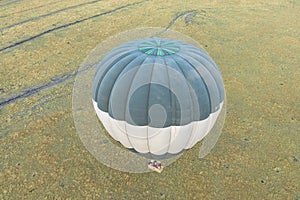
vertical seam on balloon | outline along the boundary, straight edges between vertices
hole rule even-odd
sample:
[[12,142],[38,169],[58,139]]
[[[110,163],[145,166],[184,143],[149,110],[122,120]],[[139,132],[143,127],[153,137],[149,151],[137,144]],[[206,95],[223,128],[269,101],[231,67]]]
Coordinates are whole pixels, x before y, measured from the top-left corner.
[[213,63],[213,67],[217,70],[219,71],[219,69],[216,64],[210,56],[211,55],[209,55],[203,50],[197,47],[195,47],[187,46],[187,47],[189,50],[189,52],[197,53],[199,55],[203,57],[203,58],[209,62]]
[[[185,78],[186,79],[184,80],[188,80],[180,66],[175,59],[174,61],[176,64],[179,70],[180,70],[182,74]],[[188,81],[186,81],[186,83],[188,86],[191,99],[192,99],[190,88],[193,88]],[[190,143],[191,137],[192,139],[192,134],[191,134],[189,138],[187,144],[186,142],[185,146]],[[194,119],[194,115],[193,113],[192,121],[189,123],[193,123]],[[193,132],[194,128],[193,126],[192,132]],[[192,109],[193,111],[193,107],[192,105]],[[200,114],[200,110],[199,108],[199,112]],[[193,103],[192,104],[193,106]]]
[[[110,93],[108,97],[108,106],[107,104],[108,113],[107,111],[108,117],[109,115],[109,111],[110,103],[110,99],[111,93],[114,87],[114,84],[111,89]],[[122,67],[124,67],[121,71],[116,78],[116,80],[117,80],[120,74],[124,69],[128,65],[136,59],[137,59],[138,55],[137,57],[135,57],[127,63],[128,64]],[[118,62],[122,60],[122,59],[127,57],[128,56],[124,57],[119,60],[118,61]],[[107,72],[112,69],[113,68],[111,68],[107,70]],[[111,119],[109,116],[110,122],[111,120]],[[120,141],[119,137],[118,140],[119,141]]]
[[[117,59],[112,60],[112,61],[102,73],[102,77],[101,75],[98,81],[97,82],[97,83],[101,83],[101,82],[103,78],[107,72],[109,68],[121,59],[126,56],[132,51],[130,50],[129,52],[125,53],[121,56],[117,57]],[[106,60],[106,58],[110,57],[112,52],[110,51],[107,56],[106,56],[102,59],[98,65],[99,66],[103,66],[105,64],[110,61],[111,58]],[[97,100],[98,92],[100,85],[101,84],[97,84],[97,86],[95,92],[95,100]],[[94,79],[96,78],[98,74],[100,69],[102,68],[100,67],[98,67],[96,70],[94,77]]]
[[[108,98],[108,112],[109,114],[110,100],[111,94],[113,90],[114,86],[116,82],[119,78],[121,74],[126,68],[127,66],[137,59],[138,59],[141,54],[140,55],[134,56],[127,64],[123,66],[123,68],[116,77],[114,84],[113,84],[110,92]],[[118,61],[118,62],[123,61],[121,60],[126,58],[126,57],[123,58]],[[107,71],[107,72],[112,69],[112,67]]]
[[[211,72],[208,67],[203,64],[200,60],[196,59],[196,60],[200,62],[203,67],[207,69],[210,73],[217,86],[219,93],[219,99],[220,99],[219,103],[221,103],[222,102],[224,97],[223,96],[222,94],[224,94],[224,90],[221,86],[220,88],[217,80],[216,82],[216,79]],[[213,69],[211,70],[217,71],[215,72],[219,73],[221,82],[223,81],[221,75],[221,74],[215,63],[212,63],[214,62],[210,60],[205,57],[202,57],[204,56],[198,54],[195,52],[191,51],[192,54],[200,57],[207,61],[209,63],[213,66]]]
[[[212,78],[212,79],[214,82],[217,88],[219,100],[218,102],[220,102],[218,103],[222,102],[221,94],[220,90],[221,92],[221,88],[219,88],[218,83],[213,75],[210,71],[203,63],[198,60],[194,59],[197,61],[199,61],[199,64],[208,71]],[[213,112],[216,110],[211,111]]]
[[[109,70],[110,70],[111,66],[115,65],[115,64],[121,60],[129,55],[131,55],[129,54],[133,51],[130,51],[125,54],[119,57],[110,64],[108,66],[102,74],[103,74],[99,79],[97,82],[97,84],[95,92],[95,98],[96,102],[98,101],[97,97],[98,97],[99,90],[101,83],[103,80],[103,79]],[[96,78],[96,77],[98,73],[98,71],[96,72],[94,77]],[[103,62],[102,66],[104,64]]]
[[208,94],[209,94],[208,97],[209,97],[208,100],[209,98],[210,112],[211,112],[212,103],[211,102],[211,97],[210,92],[208,88],[206,83],[205,82],[203,78],[196,68],[193,66],[195,65],[193,65],[185,58],[180,55],[178,56],[190,64],[191,68],[192,67],[202,80],[203,83],[206,89]]
[[[204,85],[206,90],[208,94],[208,101],[210,109],[211,111],[211,101],[208,88],[204,80],[198,71],[194,66],[194,65],[191,64],[188,60],[183,57],[179,55],[179,59],[180,58],[184,61],[188,63],[198,75],[202,81],[203,85]],[[199,109],[199,114],[200,112],[200,107]],[[187,77],[186,80],[188,80]],[[193,88],[192,86],[191,88]]]
[[[194,69],[198,74],[199,76],[202,80],[207,90],[208,94],[209,94],[210,94],[207,86],[201,75],[198,71],[194,66],[195,65],[193,65],[187,60],[181,56],[179,55],[182,59],[186,60]],[[211,112],[208,117],[209,123],[208,130],[207,128],[206,134],[208,132],[211,124],[211,117],[210,119]],[[211,102],[210,95],[209,96],[210,106],[211,108]],[[196,143],[200,141],[199,139]],[[198,140],[198,137],[197,138]]]
[[[194,55],[198,55],[199,56],[205,60],[209,63],[212,64],[213,68],[219,73],[222,83],[223,82],[222,78],[221,73],[217,65],[211,57],[201,49],[196,47],[187,47],[192,51],[188,51],[190,52],[194,54]],[[220,95],[220,101],[221,99],[220,104],[224,99],[224,91],[225,93],[224,89],[219,90],[219,86],[218,88]],[[198,48],[199,49],[201,53],[200,55],[198,50],[197,52]],[[208,69],[207,66],[203,65],[204,67]]]
[[[168,66],[166,62],[166,58],[164,57],[163,56],[164,63],[166,67],[166,70],[168,78],[168,84],[170,96],[170,106],[172,102],[172,98],[171,91],[172,93],[170,83],[170,78],[168,70]],[[169,137],[168,147],[166,152],[167,154],[170,148],[172,136],[172,134],[171,129],[169,132],[170,136]],[[174,116],[175,114],[175,120],[176,118],[176,103],[174,104],[175,106],[175,111]],[[171,117],[171,119],[173,115],[172,113]],[[172,124],[171,127],[170,129],[172,128]],[[172,112],[172,109],[171,110]]]
[[[187,148],[191,142],[193,138],[195,138],[194,136],[192,139],[193,133],[195,130],[195,124],[198,122],[193,122],[195,121],[191,122],[192,127],[192,131],[190,132],[192,132],[187,143],[186,144],[184,149],[190,149],[188,148]],[[196,133],[195,136],[197,136]]]
[[[116,80],[117,81],[124,70],[133,62],[137,59],[139,59],[139,57],[141,54],[137,56],[126,65],[124,67],[120,72],[117,77]],[[128,139],[131,146],[132,146],[132,145],[128,137],[126,127],[126,120],[124,115],[124,119],[125,129],[126,133],[125,133]],[[114,84],[111,91],[113,90],[115,85]],[[125,106],[125,115],[126,113],[126,104]],[[128,98],[127,96],[126,100]],[[129,89],[130,91],[130,86]],[[110,97],[109,98],[110,100]]]
[[[177,62],[178,61],[174,60],[176,64],[185,78],[185,80],[188,80],[180,66]],[[188,81],[186,81],[186,83],[189,89],[190,99],[192,99],[192,97],[191,88],[192,88]],[[192,118],[191,116],[193,122],[194,118],[194,112],[192,112]],[[193,107],[193,101],[190,101],[192,105],[192,109]]]
[[[118,61],[118,62],[113,65],[107,70],[105,75],[103,76],[102,80],[99,85],[99,90],[104,79],[108,78],[106,77],[108,73],[116,68],[116,64],[122,62],[124,62],[125,59],[129,59],[125,65],[121,65],[120,68],[121,68],[121,72],[122,72],[124,68],[134,60],[138,57],[137,56],[130,54],[132,55],[129,55],[124,57],[119,60]],[[111,85],[111,88],[107,97],[107,111],[109,114],[109,103],[112,90],[115,82]],[[119,74],[117,75],[115,80],[117,80],[119,76]]]
[[[129,86],[129,90],[126,97],[126,101],[124,114],[125,128],[127,138],[131,146],[135,149],[130,140],[127,132],[127,128],[126,124],[127,126],[126,115],[127,109],[127,105],[129,101],[128,97],[130,90],[130,89],[132,85],[134,80],[137,73],[140,69],[144,62],[148,56],[146,56],[146,58],[142,61],[140,65],[137,66],[138,69],[137,69]],[[123,70],[125,70],[125,69],[128,65],[125,66]],[[120,75],[122,73],[121,71]]]
[[148,123],[147,128],[147,141],[148,153],[149,151],[151,155],[152,154],[150,149],[149,140],[149,117],[150,119],[149,114],[149,99],[151,88],[151,86],[153,74],[154,69],[155,61],[157,58],[157,56],[155,56],[155,59],[153,63],[152,64],[152,69],[150,77],[150,81],[148,93],[147,109],[147,117],[148,121],[147,125]]
[[[133,51],[135,51],[135,49],[129,49],[130,46],[126,45],[121,45],[121,46],[113,48],[113,49],[106,53],[108,54],[106,55],[102,58],[100,63],[103,64],[104,64],[110,60],[111,60],[111,57],[116,56],[123,56],[132,52]],[[98,70],[100,69],[96,69],[96,72],[100,71]]]

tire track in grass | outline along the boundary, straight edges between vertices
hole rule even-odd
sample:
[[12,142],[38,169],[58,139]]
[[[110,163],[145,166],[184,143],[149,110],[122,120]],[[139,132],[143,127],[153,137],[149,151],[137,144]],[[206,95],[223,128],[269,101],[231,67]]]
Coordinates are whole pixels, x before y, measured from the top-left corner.
[[[30,108],[24,110],[20,112],[15,114],[11,117],[14,122],[14,123],[1,127],[0,128],[0,140],[4,138],[14,131],[12,131],[15,127],[15,123],[18,123],[23,124],[24,122],[22,116],[27,115],[33,115],[31,114],[37,115],[41,113],[43,111],[40,111],[36,110],[47,104],[59,99],[68,97],[68,96],[72,95],[72,92],[67,92],[69,93],[64,93],[61,95],[57,95],[53,97],[49,95],[47,96],[43,96],[45,99],[40,100],[36,105],[34,105]],[[31,111],[35,111],[34,113],[30,113]]]
[[[83,74],[95,67],[96,63],[92,63],[92,64],[88,66],[84,69],[80,71],[75,71],[67,72],[49,79],[52,80],[42,85],[36,86],[31,87],[18,94],[12,95],[4,100],[0,101],[0,108],[15,102],[19,100],[20,99],[29,97],[42,91],[49,88],[57,86],[66,82],[71,79],[75,78],[78,75]],[[13,116],[14,118],[19,117],[25,114],[30,111],[34,110],[45,105],[46,104],[51,102],[51,101],[66,95],[62,95],[62,96],[50,98],[49,99],[47,95],[39,99],[40,102],[32,107],[25,110],[19,113],[14,114]],[[176,21],[182,17],[187,16],[192,13],[198,12],[194,10],[190,10],[180,13],[173,18],[165,29],[166,30],[160,33],[160,34],[166,31],[172,27],[176,22]],[[5,132],[1,135],[0,133],[0,139],[5,138],[10,133],[6,132]]]
[[[94,64],[81,71],[75,71],[69,72],[50,78],[51,81],[46,83],[42,85],[36,86],[31,87],[18,94],[16,94],[4,99],[5,100],[0,101],[0,108],[9,104],[13,103],[22,98],[30,97],[31,96],[39,92],[48,88],[53,87],[60,84],[65,82],[73,78],[78,74],[84,73],[92,68],[96,63],[94,63]],[[167,30],[180,18],[191,13],[198,12],[194,10],[190,10],[181,13],[174,17],[169,24],[165,29],[165,31]],[[160,34],[164,32],[164,31],[160,33],[158,34]]]
[[22,13],[24,12],[33,10],[44,7],[48,5],[53,5],[59,2],[61,2],[61,0],[58,1],[50,2],[49,2],[39,6],[29,8],[16,12],[10,13],[0,16],[2,18],[8,17],[13,15]]
[[60,26],[49,29],[38,34],[25,39],[19,41],[8,46],[4,47],[0,49],[0,52],[5,51],[18,46],[22,44],[33,40],[47,34],[55,31],[58,30],[72,26],[88,20],[96,18],[102,16],[106,15],[125,9],[129,7],[143,3],[150,0],[143,0],[145,1],[141,1],[129,4],[115,8],[115,9],[100,13],[92,16],[74,21]]
[[19,2],[20,1],[22,0],[13,0],[11,1],[1,3],[0,1],[0,7],[9,5],[15,3]]
[[166,32],[168,30],[174,25],[177,20],[185,16],[187,16],[191,14],[194,14],[198,11],[196,10],[186,10],[188,11],[181,12],[174,17],[165,28],[164,30],[154,35],[154,36],[158,37],[162,34]]
[[92,4],[100,2],[100,0],[93,0],[95,1],[87,2],[75,5],[58,10],[51,12],[50,12],[46,14],[35,17],[21,21],[10,25],[2,28],[0,28],[0,32],[8,29],[13,28],[20,25],[30,22],[36,21],[43,18],[54,15],[58,13],[63,12],[68,10],[72,10],[72,9],[81,7],[83,6]]
[[178,15],[173,18],[169,24],[165,29],[167,30],[170,29],[171,25],[172,27],[178,19],[186,15],[188,15],[196,12],[196,10],[187,10],[187,11],[179,13]]
[[36,86],[31,87],[18,94],[13,95],[10,97],[1,101],[0,104],[0,108],[4,106],[15,102],[20,99],[24,98],[29,97],[41,91],[55,86],[65,82],[73,78],[78,74],[84,73],[85,72],[93,67],[94,66],[88,66],[87,68],[81,71],[74,71],[68,72],[58,76],[50,78],[51,81],[50,81],[44,84]]

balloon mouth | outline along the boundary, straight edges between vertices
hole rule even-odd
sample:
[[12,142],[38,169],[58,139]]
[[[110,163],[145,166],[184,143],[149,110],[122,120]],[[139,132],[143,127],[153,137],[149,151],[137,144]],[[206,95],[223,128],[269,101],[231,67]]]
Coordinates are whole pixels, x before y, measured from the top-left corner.
[[150,41],[142,42],[143,43],[139,44],[138,49],[142,52],[148,55],[161,56],[171,55],[177,53],[180,49],[180,47],[175,44],[171,41],[165,39],[157,38],[152,38],[154,39]]
[[[138,152],[136,149],[132,148],[128,148],[129,151],[136,154],[148,159],[152,159],[159,160],[169,159],[173,157],[178,156],[182,154],[188,150],[190,149],[183,149],[180,151],[176,153],[171,153],[157,154],[149,152],[145,153]],[[122,145],[121,142],[120,144]]]

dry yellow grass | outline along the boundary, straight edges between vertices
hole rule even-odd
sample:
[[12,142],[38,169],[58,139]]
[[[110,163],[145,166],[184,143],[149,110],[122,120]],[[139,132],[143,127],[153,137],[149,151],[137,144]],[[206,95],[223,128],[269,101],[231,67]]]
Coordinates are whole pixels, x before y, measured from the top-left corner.
[[[123,173],[106,167],[93,158],[82,144],[75,130],[72,116],[71,99],[74,77],[70,77],[48,89],[43,89],[33,95],[6,104],[0,108],[0,199],[153,199],[300,199],[300,192],[300,151],[299,147],[300,103],[299,91],[300,35],[300,1],[275,0],[270,2],[259,0],[204,1],[138,0],[112,0],[94,1],[80,0],[54,1],[25,0],[21,1],[5,0],[0,2],[0,103],[13,98],[24,90],[38,87],[74,73],[92,49],[109,36],[128,30],[141,27],[167,27],[174,20],[170,28],[190,36],[199,42],[215,60],[222,73],[226,90],[228,114],[222,136],[212,153],[202,161],[197,159],[198,146],[189,151],[161,174],[133,174]],[[195,15],[175,17],[189,10],[195,10]]]

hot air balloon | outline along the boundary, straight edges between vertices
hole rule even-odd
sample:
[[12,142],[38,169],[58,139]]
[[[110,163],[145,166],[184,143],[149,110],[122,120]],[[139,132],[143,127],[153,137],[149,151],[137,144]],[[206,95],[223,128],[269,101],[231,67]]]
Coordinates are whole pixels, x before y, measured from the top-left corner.
[[111,50],[98,64],[92,84],[92,102],[98,117],[109,134],[114,140],[119,141],[125,148],[132,148],[136,151],[143,154],[147,153],[159,156],[169,154],[177,154],[192,147],[209,133],[215,123],[224,103],[224,88],[220,71],[211,57],[203,50],[191,44],[176,40],[164,38],[146,38],[127,42]]

